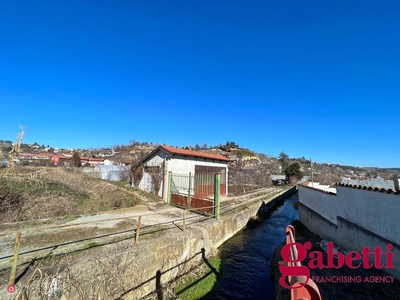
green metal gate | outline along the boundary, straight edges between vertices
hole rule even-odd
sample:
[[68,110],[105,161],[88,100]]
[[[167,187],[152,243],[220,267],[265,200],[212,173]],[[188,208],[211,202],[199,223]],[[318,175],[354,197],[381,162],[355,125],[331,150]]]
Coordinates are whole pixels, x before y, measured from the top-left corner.
[[191,173],[187,174],[182,174],[170,173],[169,178],[170,186],[169,191],[170,203],[182,207],[199,211],[213,215],[215,213],[214,208],[215,204],[214,200],[215,180],[215,175],[207,174],[200,174],[193,176]]

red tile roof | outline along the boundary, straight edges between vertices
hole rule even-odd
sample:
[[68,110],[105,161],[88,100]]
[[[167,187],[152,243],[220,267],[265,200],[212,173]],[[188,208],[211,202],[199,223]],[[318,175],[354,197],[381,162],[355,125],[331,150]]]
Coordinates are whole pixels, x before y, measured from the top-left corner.
[[206,153],[197,151],[185,150],[164,145],[159,148],[161,148],[170,153],[178,155],[195,157],[204,158],[215,160],[225,161],[229,161],[231,160],[226,157],[221,155],[213,154]]
[[98,161],[103,161],[106,159],[102,158],[94,158],[90,157],[80,156],[80,159],[83,160]]

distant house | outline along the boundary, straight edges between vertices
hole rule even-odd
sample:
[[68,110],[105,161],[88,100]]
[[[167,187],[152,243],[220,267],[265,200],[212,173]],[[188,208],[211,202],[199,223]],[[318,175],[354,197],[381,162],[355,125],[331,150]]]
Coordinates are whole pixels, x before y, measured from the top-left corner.
[[[167,194],[167,180],[168,171],[174,174],[187,174],[191,173],[194,177],[197,174],[205,175],[218,173],[221,174],[221,181],[220,185],[221,195],[226,195],[228,192],[228,165],[229,159],[224,156],[216,154],[211,154],[197,151],[185,150],[164,145],[158,147],[155,149],[136,164],[136,166],[141,165],[143,166],[143,175],[138,187],[143,190],[152,191],[153,189],[151,173],[155,172],[161,174],[161,181],[160,188],[158,192],[159,196],[166,200]],[[196,185],[196,180],[193,184]]]
[[115,152],[113,148],[108,148],[110,149],[102,149],[99,154],[99,156],[112,156],[116,153]]
[[[72,155],[69,153],[63,155],[59,154],[52,154],[51,157],[51,163],[55,165],[55,166],[60,165],[71,165],[72,161]],[[80,156],[81,164],[83,165],[87,164],[91,166],[94,166],[104,164],[104,159],[102,158],[93,158],[82,156]]]
[[36,149],[40,148],[40,146],[38,144],[34,143],[35,144],[30,144],[29,147]]
[[67,157],[71,158],[72,158],[72,157],[74,153],[72,152],[63,152],[60,154],[64,157],[69,158]]
[[12,142],[10,141],[0,141],[0,143],[2,143],[3,150],[4,149],[12,147]]
[[52,156],[52,154],[46,153],[21,153],[20,156],[21,159],[29,160],[33,160],[46,159],[50,160]]
[[91,166],[95,166],[99,165],[104,164],[105,160],[102,158],[94,158],[82,156],[80,156],[81,162],[82,166],[83,165],[87,164]]
[[272,181],[272,184],[275,185],[282,185],[287,184],[286,177],[285,175],[271,175],[270,177]]
[[49,153],[21,153],[19,157],[19,158],[23,164],[46,164],[52,161],[53,154]]
[[359,186],[371,187],[383,189],[394,189],[394,181],[392,180],[385,180],[385,179],[381,177],[373,178],[370,180],[360,180],[342,177],[341,183],[343,184]]

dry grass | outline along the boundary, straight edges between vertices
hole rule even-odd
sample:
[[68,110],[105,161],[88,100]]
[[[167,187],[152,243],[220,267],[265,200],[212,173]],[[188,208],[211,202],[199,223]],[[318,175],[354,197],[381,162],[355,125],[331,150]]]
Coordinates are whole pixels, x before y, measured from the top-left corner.
[[135,249],[119,245],[110,248],[107,255],[100,259],[94,256],[86,257],[84,261],[76,261],[73,256],[57,257],[52,257],[42,261],[33,267],[33,271],[18,284],[18,291],[13,300],[38,299],[69,299],[74,300],[99,299],[114,299],[125,293],[128,289],[139,285],[143,280],[140,268],[137,262],[137,254]]
[[45,218],[92,213],[108,210],[135,206],[138,202],[142,202],[146,198],[128,186],[118,186],[99,179],[89,177],[83,174],[80,169],[70,169],[46,167],[18,167],[12,172],[4,172],[4,169],[0,174],[0,222],[10,222],[34,220]]
[[[83,300],[91,299],[95,300],[106,299],[138,299],[143,297],[143,291],[139,291],[143,283],[148,280],[147,275],[143,271],[143,265],[140,264],[138,248],[134,248],[129,244],[117,244],[108,248],[101,254],[87,256],[82,259],[77,258],[72,255],[61,257],[52,256],[35,264],[17,285],[17,292],[12,300],[26,300],[35,299],[39,300],[60,299]],[[160,278],[164,278],[169,273],[168,277],[177,279],[167,282],[163,279],[157,284],[154,276],[149,283],[153,288],[160,287],[152,294],[148,295],[145,299],[160,299],[160,295],[164,299],[177,299],[172,290],[188,276],[202,273],[204,265],[200,260],[189,260],[181,263],[177,255],[169,251],[164,258],[160,265]]]

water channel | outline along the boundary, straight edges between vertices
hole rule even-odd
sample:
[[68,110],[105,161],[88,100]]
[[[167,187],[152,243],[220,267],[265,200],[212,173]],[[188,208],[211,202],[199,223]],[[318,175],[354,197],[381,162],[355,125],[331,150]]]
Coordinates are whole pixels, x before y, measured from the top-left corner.
[[285,239],[285,229],[293,220],[298,219],[298,212],[293,204],[298,201],[298,193],[285,200],[284,204],[278,207],[273,208],[270,217],[254,227],[247,227],[225,243],[220,248],[220,257],[222,261],[222,274],[214,289],[202,299],[208,300],[215,299],[273,299],[273,294],[275,285],[270,276],[270,264],[272,260],[274,252],[277,248]]

